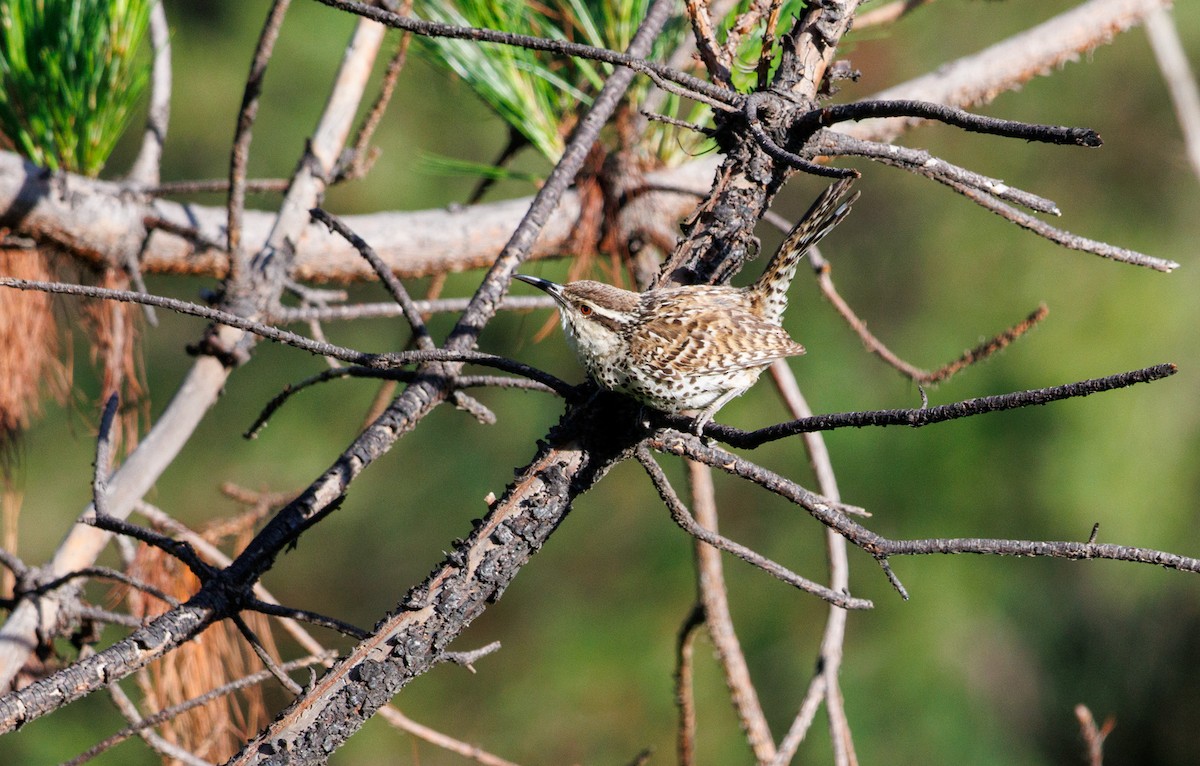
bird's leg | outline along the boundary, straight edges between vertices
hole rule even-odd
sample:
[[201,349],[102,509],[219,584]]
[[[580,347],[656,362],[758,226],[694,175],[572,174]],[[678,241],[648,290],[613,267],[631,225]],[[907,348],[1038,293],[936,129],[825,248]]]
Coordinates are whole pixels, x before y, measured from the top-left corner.
[[734,388],[724,393],[709,405],[699,412],[692,424],[692,433],[700,438],[703,434],[703,429],[712,419],[716,412],[732,399],[740,395],[745,392],[746,388]]

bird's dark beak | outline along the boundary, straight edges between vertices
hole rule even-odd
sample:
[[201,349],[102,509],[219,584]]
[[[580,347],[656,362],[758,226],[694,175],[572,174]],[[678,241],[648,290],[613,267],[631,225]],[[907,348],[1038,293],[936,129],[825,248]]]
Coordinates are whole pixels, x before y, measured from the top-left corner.
[[540,278],[521,274],[515,274],[514,278],[520,280],[536,287],[542,290],[561,303],[562,299],[562,286],[554,282]]

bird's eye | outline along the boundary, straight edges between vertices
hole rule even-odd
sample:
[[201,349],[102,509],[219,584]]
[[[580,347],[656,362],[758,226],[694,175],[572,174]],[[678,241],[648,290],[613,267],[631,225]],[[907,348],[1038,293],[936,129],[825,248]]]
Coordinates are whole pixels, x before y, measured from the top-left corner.
[[579,313],[584,316],[588,316],[592,314],[593,310],[591,306],[586,304],[581,304],[578,309]]

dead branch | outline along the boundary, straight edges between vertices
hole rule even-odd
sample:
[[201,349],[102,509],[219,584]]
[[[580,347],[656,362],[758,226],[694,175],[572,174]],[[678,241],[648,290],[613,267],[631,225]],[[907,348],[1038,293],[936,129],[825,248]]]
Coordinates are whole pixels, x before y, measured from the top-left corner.
[[[712,640],[722,667],[735,711],[757,763],[769,763],[776,755],[774,741],[750,674],[748,666],[734,627],[719,550],[697,537],[695,547],[698,596],[705,626]],[[693,502],[695,525],[714,534],[718,534],[718,515],[710,467],[693,461],[685,461]]]
[[[1175,374],[1178,370],[1174,364],[1162,364],[1151,367],[1063,385],[972,399],[928,408],[884,410],[820,415],[771,426],[748,432],[714,423],[707,424],[703,433],[733,447],[750,449],[771,441],[802,433],[852,427],[904,425],[918,427],[964,417],[1048,403],[1160,380]],[[691,420],[685,417],[660,415],[661,422],[671,427],[686,430]]]
[[1147,564],[1185,572],[1200,572],[1200,559],[1152,549],[1098,543],[1091,537],[1088,542],[1068,541],[1042,541],[978,538],[935,538],[911,540],[894,540],[879,535],[827,504],[813,502],[811,492],[777,474],[717,448],[708,447],[696,437],[674,431],[648,439],[649,446],[656,450],[689,457],[748,480],[803,507],[815,518],[882,563],[892,556],[972,553],[1004,556],[1061,558],[1073,560],[1105,559]]

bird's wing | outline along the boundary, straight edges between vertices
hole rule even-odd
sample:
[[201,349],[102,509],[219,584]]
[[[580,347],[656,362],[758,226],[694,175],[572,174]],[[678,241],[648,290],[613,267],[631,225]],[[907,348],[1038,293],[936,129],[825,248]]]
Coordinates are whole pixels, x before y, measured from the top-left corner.
[[654,364],[672,369],[683,375],[717,374],[764,366],[780,358],[802,354],[805,348],[793,340],[781,327],[764,321],[746,309],[731,302],[715,301],[670,313],[669,318],[641,323],[640,328],[630,339],[629,353],[633,356],[648,359]]

